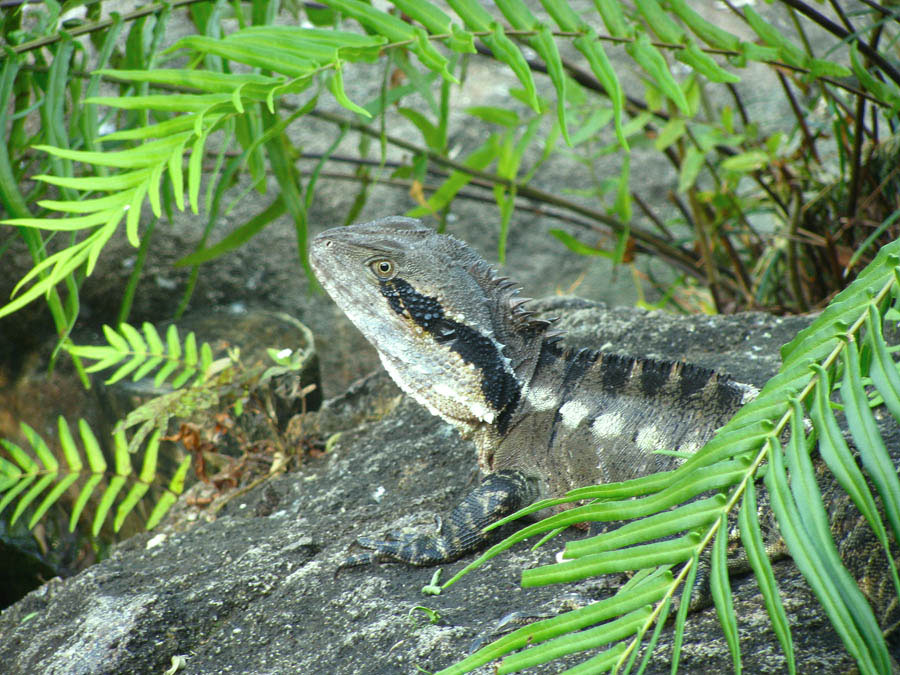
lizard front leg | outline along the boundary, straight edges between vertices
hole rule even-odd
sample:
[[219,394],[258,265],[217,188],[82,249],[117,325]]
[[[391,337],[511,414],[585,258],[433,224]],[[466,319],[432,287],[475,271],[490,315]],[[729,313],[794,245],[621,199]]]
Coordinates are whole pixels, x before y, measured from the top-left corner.
[[348,557],[339,565],[339,569],[368,564],[374,562],[396,561],[418,566],[427,566],[450,562],[488,543],[493,535],[482,532],[483,528],[532,502],[537,496],[537,490],[533,480],[528,479],[521,471],[500,471],[488,475],[478,487],[468,494],[462,502],[454,508],[448,517],[442,519],[435,534],[420,535],[402,535],[393,539],[385,540],[369,537],[359,537],[358,543],[371,551]]

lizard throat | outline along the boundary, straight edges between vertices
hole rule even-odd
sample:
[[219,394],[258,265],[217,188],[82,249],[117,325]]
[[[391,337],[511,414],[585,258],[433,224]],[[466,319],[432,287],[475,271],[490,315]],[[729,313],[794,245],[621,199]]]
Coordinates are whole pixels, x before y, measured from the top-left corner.
[[500,345],[494,340],[469,326],[447,317],[439,300],[418,292],[405,280],[396,277],[389,280],[380,281],[380,291],[394,312],[410,320],[432,337],[437,344],[444,347],[477,370],[483,399],[497,414],[493,420],[500,434],[504,434],[521,397],[521,387],[508,361],[502,354]]

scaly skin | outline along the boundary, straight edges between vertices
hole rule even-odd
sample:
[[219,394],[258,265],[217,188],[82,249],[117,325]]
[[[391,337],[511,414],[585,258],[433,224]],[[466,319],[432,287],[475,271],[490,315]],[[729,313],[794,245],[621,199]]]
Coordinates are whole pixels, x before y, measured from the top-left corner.
[[[386,540],[364,537],[358,542],[370,551],[347,558],[341,568],[385,560],[425,566],[449,562],[489,542],[482,528],[539,498],[560,496],[575,487],[624,480],[674,468],[679,459],[652,451],[669,448],[687,453],[699,449],[757,390],[693,365],[560,347],[560,333],[550,329],[550,322],[532,319],[515,285],[497,273],[462,241],[436,233],[412,218],[391,217],[365,224],[327,230],[312,240],[310,263],[328,293],[374,346],[389,373],[408,395],[473,439],[484,480],[442,521],[433,535],[402,535]],[[900,608],[882,547],[845,492],[828,471],[819,470],[819,484],[841,558],[872,605],[893,651],[900,640]],[[759,485],[757,500],[760,522],[770,557],[786,553],[764,487]],[[734,571],[747,569],[734,522],[733,545],[729,567]]]
[[406,393],[474,440],[484,481],[448,516],[436,534],[383,540],[363,537],[359,542],[372,551],[349,559],[346,566],[393,559],[415,565],[431,565],[452,560],[487,543],[482,528],[539,498],[560,496],[576,487],[633,478],[675,467],[679,459],[652,452],[662,448],[688,452],[699,449],[756,391],[712,371],[687,364],[626,357],[589,350],[563,350],[548,321],[534,320],[523,306],[518,287],[497,273],[463,242],[435,232],[410,218],[392,217],[366,224],[330,229],[314,238],[309,260],[325,289],[377,350],[386,369]]

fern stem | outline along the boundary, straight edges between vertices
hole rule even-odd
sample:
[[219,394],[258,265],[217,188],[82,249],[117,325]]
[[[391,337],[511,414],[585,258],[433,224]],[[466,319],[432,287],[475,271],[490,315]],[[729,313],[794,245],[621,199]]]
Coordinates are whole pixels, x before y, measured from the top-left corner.
[[[174,0],[170,2],[151,4],[136,10],[121,15],[121,20],[125,22],[133,21],[169,9],[175,9],[200,2],[204,2],[208,0]],[[13,54],[20,54],[35,50],[61,41],[64,37],[62,33],[55,33],[51,35],[45,36],[8,48]],[[110,18],[88,23],[65,30],[66,36],[75,37],[108,29],[114,24],[114,20]]]

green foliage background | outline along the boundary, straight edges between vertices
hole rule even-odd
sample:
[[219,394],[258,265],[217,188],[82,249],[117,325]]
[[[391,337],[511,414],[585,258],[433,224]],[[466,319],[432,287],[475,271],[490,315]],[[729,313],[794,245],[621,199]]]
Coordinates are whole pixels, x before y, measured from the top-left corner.
[[[356,0],[327,0],[325,8],[256,1],[245,4],[183,0],[101,20],[101,4],[47,2],[35,25],[23,25],[21,12],[5,12],[0,27],[5,41],[0,70],[0,199],[10,231],[25,243],[34,263],[0,312],[6,318],[34,301],[46,301],[63,347],[79,313],[79,294],[112,237],[122,231],[139,255],[116,322],[125,321],[158,220],[185,208],[209,218],[197,250],[179,261],[194,271],[179,308],[185,307],[202,264],[240,245],[285,213],[291,219],[304,267],[307,215],[320,173],[347,132],[376,140],[383,168],[388,145],[409,152],[410,162],[392,167],[388,180],[403,181],[422,197],[412,215],[435,217],[443,228],[452,202],[468,189],[487,190],[498,210],[501,261],[514,213],[526,199],[581,227],[591,243],[560,228],[553,235],[571,249],[626,264],[637,251],[662,258],[681,274],[663,295],[677,306],[680,289],[703,287],[713,309],[767,308],[783,311],[829,306],[816,323],[785,348],[783,370],[715,440],[674,474],[574,493],[571,499],[601,499],[536,527],[551,530],[571,520],[648,518],[608,545],[605,538],[568,549],[570,562],[524,575],[525,584],[548,583],[608,571],[613,548],[617,569],[640,570],[614,603],[574,622],[562,616],[541,635],[509,636],[450,670],[463,670],[529,644],[533,646],[503,660],[500,672],[510,672],[570,650],[615,643],[570,672],[630,668],[648,634],[651,646],[677,592],[690,593],[700,556],[710,548],[712,593],[738,670],[741,662],[724,558],[727,517],[736,516],[784,653],[791,654],[790,634],[757,530],[754,481],[762,474],[788,548],[863,672],[885,672],[890,658],[873,609],[841,565],[819,509],[808,449],[814,445],[836,480],[865,516],[888,553],[886,565],[900,594],[889,541],[900,534],[897,468],[867,414],[871,403],[883,403],[900,418],[900,381],[881,329],[884,320],[896,321],[898,187],[895,132],[900,107],[896,7],[831,2],[832,19],[801,0],[779,2],[788,30],[781,30],[748,6],[730,9],[754,37],[743,40],[680,0],[596,1],[592,3],[449,0],[450,13],[428,2],[396,0],[388,13]],[[510,92],[525,112],[483,107],[466,109],[466,124],[485,124],[485,142],[458,161],[449,157],[450,99],[465,84],[466,63],[485,56],[513,74],[520,86]],[[743,69],[756,63],[772,67],[794,116],[792,128],[766,131],[748,115],[737,85]],[[589,172],[612,152],[621,158],[620,174],[596,181],[595,207],[539,189],[539,166],[555,153],[568,153],[577,169]],[[630,171],[630,150],[653,150],[677,171],[676,219],[667,221],[648,208]],[[261,213],[228,232],[215,232],[219,212],[241,175],[261,193],[270,174],[279,187]],[[334,123],[333,142],[306,176],[296,166],[301,155],[286,132],[309,115]],[[384,88],[372,101],[351,101],[344,88],[349,70],[368,67],[383,73]],[[861,471],[837,431],[829,396],[837,385],[860,454]],[[613,49],[627,53],[643,91],[627,91],[607,55]],[[196,32],[166,47],[166,28],[174,11],[188,11]],[[359,158],[360,193],[345,219],[352,221],[365,201],[368,181],[384,179]],[[422,138],[414,142],[386,133],[396,115],[412,122]],[[60,12],[86,4],[86,21],[58,29]],[[808,34],[823,31],[829,46],[817,55]],[[683,502],[711,490],[720,492],[701,508]],[[318,103],[327,96],[340,104],[344,114],[323,111]],[[732,103],[715,105],[708,91],[720,87]],[[881,514],[863,477],[868,475],[884,506]],[[802,418],[808,413],[813,423],[807,444]],[[786,426],[795,429],[786,448],[780,439]],[[394,71],[403,73],[403,83],[390,86]],[[79,350],[68,349],[81,373]],[[317,27],[297,27],[301,15]],[[535,162],[526,151],[543,146]],[[145,203],[153,218],[141,222]],[[688,75],[672,75],[677,63]],[[90,35],[90,47],[75,38]]]

